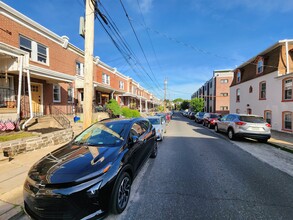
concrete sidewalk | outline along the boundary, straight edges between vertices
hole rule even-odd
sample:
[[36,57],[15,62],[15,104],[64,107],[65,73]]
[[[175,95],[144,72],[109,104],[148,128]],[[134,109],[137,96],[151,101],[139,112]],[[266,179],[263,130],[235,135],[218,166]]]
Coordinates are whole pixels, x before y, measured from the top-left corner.
[[[29,219],[25,215],[23,211],[23,195],[22,197],[23,184],[30,168],[33,164],[48,153],[60,147],[62,145],[58,145],[50,147],[44,148],[23,154],[17,155],[14,159],[10,161],[6,159],[0,161],[0,219]],[[293,134],[284,133],[280,132],[272,131],[272,137],[267,143],[279,148],[284,149],[293,153]]]
[[32,165],[41,158],[50,152],[60,147],[60,145],[53,146],[44,148],[23,154],[20,154],[10,161],[6,159],[0,161],[0,219],[18,219],[24,214],[22,209],[23,205],[23,198],[22,193],[23,189],[23,185],[28,172]]

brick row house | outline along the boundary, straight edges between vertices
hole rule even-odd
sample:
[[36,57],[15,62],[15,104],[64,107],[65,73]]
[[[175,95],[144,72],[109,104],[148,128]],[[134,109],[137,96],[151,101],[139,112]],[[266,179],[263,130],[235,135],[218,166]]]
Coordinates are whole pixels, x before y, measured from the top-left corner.
[[293,124],[292,120],[293,112],[293,97],[292,93],[293,87],[293,64],[292,60],[293,52],[293,40],[281,40],[264,51],[258,54],[234,70],[234,78],[230,88],[231,98],[230,97],[231,112],[261,115],[272,125],[272,129],[274,130],[292,133],[293,131]]
[[213,71],[213,77],[209,80],[194,93],[191,98],[203,98],[205,103],[203,111],[206,112],[211,112],[216,113],[225,114],[229,113],[230,107],[230,92],[229,87],[231,83],[233,78],[233,74],[234,74],[232,70],[217,70]]
[[[58,109],[65,113],[70,114],[82,111],[84,84],[84,51],[71,44],[68,37],[64,36],[61,37],[25,16],[2,2],[0,2],[0,19],[1,23],[0,34],[0,111],[1,115],[0,119],[5,118],[6,113],[10,118],[12,114],[19,118],[33,118],[43,115],[52,114],[53,109]],[[94,72],[93,85],[94,89],[93,108],[103,108],[106,103],[112,98],[116,99],[121,106],[135,107],[142,111],[146,111],[158,105],[159,100],[129,77],[125,76],[114,68],[109,66],[101,61],[98,57],[94,57]],[[136,103],[136,105],[131,105],[131,103]]]

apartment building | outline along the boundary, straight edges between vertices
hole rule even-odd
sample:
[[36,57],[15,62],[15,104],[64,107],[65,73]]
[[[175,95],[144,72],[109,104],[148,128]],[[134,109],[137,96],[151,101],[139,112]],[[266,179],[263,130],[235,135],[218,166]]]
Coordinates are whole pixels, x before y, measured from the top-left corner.
[[234,74],[232,70],[217,70],[213,71],[213,76],[211,79],[204,83],[204,85],[199,88],[192,96],[192,98],[203,98],[205,103],[203,111],[206,112],[214,112],[219,113],[223,115],[229,113],[230,107],[230,99],[229,101],[230,94],[229,87],[232,81],[233,77]]
[[234,78],[230,88],[231,99],[230,99],[231,111],[239,113],[262,115],[272,126],[272,129],[292,133],[293,131],[293,124],[292,120],[293,112],[293,97],[292,93],[293,73],[293,63],[292,59],[293,53],[293,40],[281,40],[244,63],[234,70]]
[[[1,23],[0,36],[0,107],[1,119],[5,118],[6,113],[10,117],[14,114],[16,118],[32,118],[53,113],[54,109],[58,109],[68,114],[72,114],[81,109],[83,104],[84,76],[84,52],[69,42],[69,38],[65,36],[59,36],[41,25],[22,14],[4,3],[0,1],[0,19]],[[102,62],[98,57],[94,57],[94,72],[93,85],[94,89],[93,106],[104,106],[111,98],[115,98],[121,105],[125,105],[121,98],[125,93],[129,93],[129,85],[132,79],[125,76],[116,69]],[[153,102],[151,94],[142,87],[138,86],[141,92],[134,97],[135,101],[141,104],[138,109],[144,104],[144,110],[158,104]]]

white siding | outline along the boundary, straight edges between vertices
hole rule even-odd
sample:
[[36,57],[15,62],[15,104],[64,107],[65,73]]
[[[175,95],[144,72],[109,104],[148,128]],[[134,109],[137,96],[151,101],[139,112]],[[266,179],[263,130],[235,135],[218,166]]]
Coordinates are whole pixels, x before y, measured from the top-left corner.
[[[282,111],[293,111],[293,102],[282,102],[282,80],[286,77],[278,77],[278,72],[273,72],[246,82],[230,87],[230,113],[236,113],[236,109],[240,109],[240,113],[247,113],[247,108],[251,109],[253,114],[264,116],[264,110],[272,110],[272,129],[280,131],[282,130]],[[266,100],[259,100],[259,83],[266,80]],[[236,102],[236,89],[240,88],[240,102]],[[253,93],[249,93],[249,88],[251,85],[253,89]]]

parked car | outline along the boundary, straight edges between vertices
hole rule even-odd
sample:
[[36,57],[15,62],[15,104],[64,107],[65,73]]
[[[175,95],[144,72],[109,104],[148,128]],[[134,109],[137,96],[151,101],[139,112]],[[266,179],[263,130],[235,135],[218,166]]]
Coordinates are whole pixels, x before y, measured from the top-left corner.
[[166,133],[166,124],[164,120],[163,121],[162,117],[156,116],[149,116],[151,117],[146,117],[150,122],[156,130],[156,134],[157,140],[162,141],[164,137],[164,133]]
[[237,137],[247,137],[256,139],[260,142],[267,142],[267,141],[271,136],[271,125],[264,120],[263,117],[255,115],[237,114],[228,114],[217,120],[215,126],[215,131],[217,132],[221,131],[227,133],[229,139],[234,139]]
[[132,181],[142,166],[150,157],[155,158],[157,155],[157,145],[155,129],[147,119],[139,118],[133,119],[125,119],[107,120],[94,124],[79,135],[67,144],[47,155],[33,165],[29,172],[24,185],[24,205],[26,213],[34,219],[79,219],[91,217],[94,218],[97,214],[109,211],[117,214],[123,212],[127,205],[130,195]]
[[194,120],[195,118],[195,114],[197,113],[193,112],[190,112],[189,116],[188,117],[189,119]]
[[166,113],[158,113],[154,115],[157,116],[162,117],[165,122],[168,123],[169,123],[170,120]]
[[200,123],[204,122],[203,121],[203,117],[205,113],[203,112],[197,112],[195,116],[195,122]]
[[209,128],[214,128],[216,120],[217,120],[222,117],[220,116],[222,115],[215,113],[205,113],[203,117],[203,125],[208,127]]

